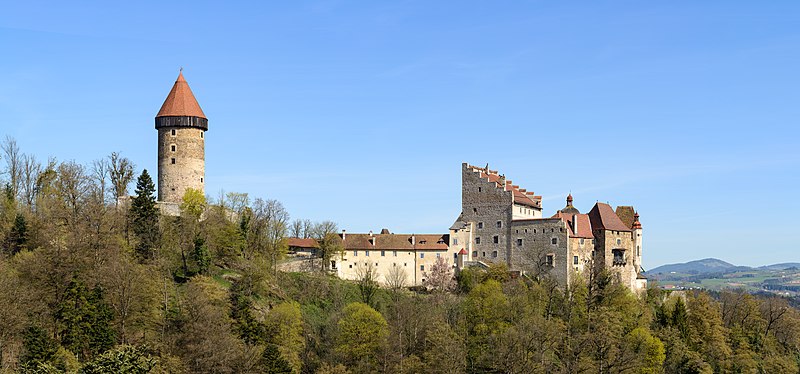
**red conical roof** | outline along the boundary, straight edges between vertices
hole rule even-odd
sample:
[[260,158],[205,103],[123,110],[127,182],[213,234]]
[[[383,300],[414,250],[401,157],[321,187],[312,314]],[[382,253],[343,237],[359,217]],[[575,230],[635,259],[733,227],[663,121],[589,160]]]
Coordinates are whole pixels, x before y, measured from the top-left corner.
[[172,89],[163,104],[156,117],[179,116],[183,116],[198,117],[207,119],[194,96],[181,71]]

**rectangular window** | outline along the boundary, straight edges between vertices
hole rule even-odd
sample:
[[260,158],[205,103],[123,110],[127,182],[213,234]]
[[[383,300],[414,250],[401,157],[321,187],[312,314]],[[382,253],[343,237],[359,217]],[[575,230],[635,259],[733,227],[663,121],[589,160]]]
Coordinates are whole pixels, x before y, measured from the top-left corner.
[[499,244],[499,237],[497,236],[493,236],[493,243],[497,244],[498,242]]
[[353,256],[358,256],[358,251],[354,250],[353,252]]
[[385,256],[385,252],[383,249],[381,252],[381,257],[384,257]]
[[480,244],[480,237],[476,237],[475,240],[475,244]]
[[573,256],[573,263],[574,265],[578,265],[579,263],[579,257],[577,256]]
[[200,133],[200,138],[203,139],[204,137],[204,133],[202,130]]
[[424,270],[424,265],[420,265],[420,271],[424,271],[425,269]]
[[585,244],[584,243],[584,239],[582,238],[579,240],[581,245]]
[[478,192],[482,192],[482,187],[478,187]]
[[474,258],[478,256],[478,252],[477,251],[473,251],[472,253],[472,257]]
[[173,129],[171,131],[171,136],[176,136],[176,131],[177,130]]
[[478,222],[478,229],[482,229],[483,227],[483,222]]
[[397,251],[393,251],[393,256],[396,257],[397,257]]
[[368,250],[365,251],[365,256],[369,256],[370,255],[370,251]]
[[171,151],[174,152],[176,151],[176,145],[171,145]]
[[496,223],[496,227],[498,228],[502,228],[502,221],[497,221]]
[[558,244],[558,239],[556,238],[552,238],[551,240],[551,244],[556,245]]
[[523,244],[523,239],[519,238],[517,240],[517,246],[522,246]]
[[552,254],[548,254],[546,257],[546,265],[549,266],[553,266],[554,264],[554,255]]
[[453,241],[453,245],[457,245],[458,243],[458,242],[457,238],[454,238]]
[[424,253],[420,253],[420,258],[424,258]]
[[437,253],[436,256],[438,258],[440,258],[440,253]]
[[171,158],[171,164],[176,164],[176,160],[175,158]]

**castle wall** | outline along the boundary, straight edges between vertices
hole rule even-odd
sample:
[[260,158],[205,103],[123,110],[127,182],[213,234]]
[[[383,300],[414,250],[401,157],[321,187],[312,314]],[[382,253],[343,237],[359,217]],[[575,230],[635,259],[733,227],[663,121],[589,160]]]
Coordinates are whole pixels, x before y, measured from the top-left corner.
[[158,201],[180,204],[187,188],[192,188],[204,192],[204,131],[197,128],[158,128]]
[[365,270],[371,268],[375,271],[378,283],[387,285],[387,277],[393,267],[400,267],[406,274],[406,286],[424,285],[426,281],[426,273],[430,272],[431,266],[436,262],[438,257],[443,257],[451,267],[455,264],[454,252],[450,249],[442,250],[357,250],[347,249],[342,256],[336,258],[337,264],[337,274],[341,279],[358,280],[363,276]]
[[[568,282],[572,259],[569,248],[568,233],[565,221],[557,219],[542,219],[514,221],[511,228],[512,241],[511,246],[512,259],[511,269],[524,271],[534,276],[545,275],[551,276],[564,287]],[[548,264],[548,256],[552,256],[552,265]],[[556,244],[552,243],[555,238]]]
[[475,222],[470,256],[472,260],[486,262],[506,263],[510,265],[510,239],[509,235],[512,218],[513,192],[505,190],[494,182],[490,182],[485,178],[480,178],[480,173],[472,170],[465,162],[462,166],[462,220],[468,222]]
[[[596,244],[595,242],[596,260],[602,260],[601,266],[606,268],[620,280],[625,285],[633,290],[636,286],[636,282],[638,266],[636,264],[635,248],[633,242],[633,233],[629,231],[595,230]],[[614,249],[621,251],[623,255],[621,261],[619,258],[615,260]]]

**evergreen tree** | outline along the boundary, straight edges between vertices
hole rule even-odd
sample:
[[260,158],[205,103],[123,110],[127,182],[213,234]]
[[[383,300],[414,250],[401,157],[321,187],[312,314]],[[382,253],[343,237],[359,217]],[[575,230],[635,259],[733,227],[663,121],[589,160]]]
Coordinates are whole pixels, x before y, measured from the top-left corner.
[[103,299],[103,294],[100,288],[96,287],[90,292],[83,283],[72,281],[64,299],[55,315],[61,326],[60,333],[62,345],[84,360],[107,350],[114,345],[116,336],[112,327],[113,313]]
[[200,237],[196,237],[194,241],[194,250],[192,254],[192,257],[195,262],[197,266],[197,274],[204,274],[208,271],[211,261],[211,257],[204,239]]
[[145,169],[137,180],[135,193],[136,195],[132,201],[130,213],[133,231],[138,240],[136,247],[136,252],[140,260],[144,260],[153,258],[153,252],[158,243],[159,235],[158,221],[159,217],[159,212],[156,206],[155,191],[155,187],[153,182],[146,169]]
[[23,337],[23,353],[20,359],[20,363],[44,363],[50,361],[55,355],[58,350],[58,345],[48,334],[44,329],[34,325],[30,325],[25,329]]
[[281,356],[278,346],[273,344],[266,344],[265,348],[262,354],[261,361],[264,369],[264,373],[277,374],[291,374],[293,371],[288,361]]
[[14,223],[7,239],[7,246],[9,254],[13,255],[27,248],[28,235],[27,230],[27,224],[23,215],[18,213],[15,218]]

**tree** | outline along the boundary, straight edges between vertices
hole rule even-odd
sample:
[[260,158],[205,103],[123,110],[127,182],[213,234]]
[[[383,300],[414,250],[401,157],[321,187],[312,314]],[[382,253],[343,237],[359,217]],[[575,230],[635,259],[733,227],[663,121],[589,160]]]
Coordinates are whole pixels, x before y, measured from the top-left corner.
[[374,297],[380,287],[377,281],[378,276],[377,272],[372,263],[368,263],[365,265],[356,265],[356,272],[358,283],[357,283],[361,299],[362,302],[368,305],[373,306]]
[[17,213],[12,227],[7,239],[6,247],[8,252],[12,256],[21,251],[27,249],[28,235],[28,230],[26,221],[23,215],[19,213]]
[[381,314],[366,304],[355,302],[345,306],[342,317],[337,324],[339,330],[336,341],[335,351],[346,363],[355,364],[360,360],[371,361],[376,360],[380,351],[384,346],[389,332],[387,322]]
[[104,353],[85,365],[79,372],[81,374],[113,374],[117,373],[132,374],[142,374],[149,373],[155,366],[157,361],[149,352],[148,348],[139,346],[123,345]]
[[133,231],[138,241],[136,245],[136,252],[141,261],[154,258],[154,253],[159,237],[159,230],[158,226],[159,212],[157,207],[154,193],[155,187],[151,178],[146,169],[145,169],[137,180],[136,195],[132,202],[130,209],[130,214],[132,223]]
[[261,357],[261,365],[265,373],[274,374],[290,374],[294,372],[291,365],[289,363],[281,354],[277,345],[273,344],[266,344]]
[[321,270],[323,271],[329,269],[331,259],[335,256],[341,254],[343,248],[341,240],[337,234],[338,229],[336,223],[329,221],[322,221],[314,226],[312,237],[316,239],[319,247],[319,255],[321,259]]
[[55,355],[58,350],[58,344],[49,335],[45,330],[35,325],[30,325],[25,329],[23,337],[23,353],[19,361],[23,363],[34,362],[49,362]]
[[60,303],[56,316],[60,326],[59,333],[62,345],[77,355],[80,359],[85,360],[103,352],[112,347],[116,340],[116,335],[112,327],[113,313],[110,307],[104,302],[102,288],[96,287],[90,291],[81,281],[73,281],[68,290],[64,300]]
[[20,150],[15,140],[11,136],[7,136],[0,145],[0,149],[3,153],[6,164],[6,173],[9,177],[9,182],[13,193],[16,198],[20,186],[23,157],[20,152]]
[[453,291],[457,285],[454,277],[452,268],[443,257],[437,257],[435,263],[430,266],[430,270],[425,272],[425,278],[426,276],[428,286],[435,292],[440,293]]
[[302,365],[300,354],[305,348],[305,341],[303,333],[303,320],[299,303],[293,302],[284,302],[276,306],[267,314],[265,323],[267,330],[271,336],[271,343],[277,346],[282,356],[289,364],[292,369],[299,373]]
[[400,290],[404,288],[408,283],[408,276],[406,271],[402,267],[398,266],[394,266],[389,269],[387,273],[384,277],[386,285],[393,291],[396,293]]
[[181,211],[186,214],[192,219],[199,220],[207,205],[206,199],[202,192],[199,190],[191,188],[187,188],[182,198],[182,202],[180,206]]
[[114,194],[115,204],[118,204],[119,198],[127,195],[128,186],[133,178],[135,165],[127,158],[123,157],[117,152],[113,152],[108,158],[110,164],[109,167],[109,174]]

